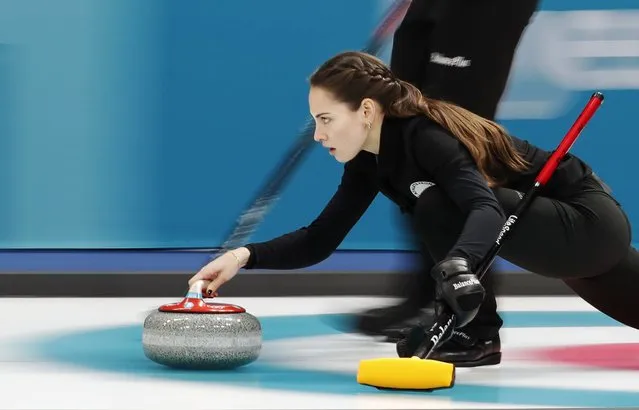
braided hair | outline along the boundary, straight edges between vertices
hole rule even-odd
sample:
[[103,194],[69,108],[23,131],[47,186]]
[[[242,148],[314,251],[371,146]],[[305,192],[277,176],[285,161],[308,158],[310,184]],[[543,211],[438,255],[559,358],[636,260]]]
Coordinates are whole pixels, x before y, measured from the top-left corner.
[[363,52],[347,51],[336,55],[322,64],[310,77],[311,86],[328,90],[337,100],[346,104],[353,110],[358,110],[362,99],[369,98],[379,103],[386,117],[404,118],[425,115],[446,129],[462,143],[474,158],[480,171],[490,186],[500,185],[499,170],[505,168],[517,172],[525,170],[529,165],[514,148],[511,138],[502,126],[449,102],[429,98],[422,94],[418,88],[396,77],[388,67],[379,58]]

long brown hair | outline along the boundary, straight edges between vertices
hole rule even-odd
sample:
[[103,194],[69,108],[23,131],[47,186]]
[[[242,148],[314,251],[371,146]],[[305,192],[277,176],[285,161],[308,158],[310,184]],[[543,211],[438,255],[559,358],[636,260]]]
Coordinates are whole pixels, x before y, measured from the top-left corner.
[[420,115],[425,115],[449,131],[466,147],[476,162],[479,170],[491,186],[499,185],[498,168],[503,167],[515,172],[524,171],[529,165],[516,150],[509,135],[502,126],[454,104],[439,100],[427,98],[414,86],[395,77],[388,67],[380,59],[362,52],[351,51],[338,54],[325,62],[310,76],[310,84],[327,90],[338,100],[349,105],[353,110],[357,110],[363,98],[370,98],[378,102],[387,117],[410,117]]

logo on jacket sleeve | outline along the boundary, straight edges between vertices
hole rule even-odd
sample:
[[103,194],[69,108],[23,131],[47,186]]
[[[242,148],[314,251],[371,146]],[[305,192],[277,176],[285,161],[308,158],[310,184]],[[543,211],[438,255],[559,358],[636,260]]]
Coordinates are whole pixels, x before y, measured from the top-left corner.
[[422,193],[427,189],[435,184],[431,182],[425,181],[417,181],[419,182],[415,182],[410,185],[410,190],[418,199]]

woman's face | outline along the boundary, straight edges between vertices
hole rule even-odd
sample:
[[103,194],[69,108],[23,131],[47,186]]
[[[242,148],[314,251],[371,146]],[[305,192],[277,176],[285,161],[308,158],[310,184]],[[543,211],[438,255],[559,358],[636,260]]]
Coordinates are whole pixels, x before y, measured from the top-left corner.
[[367,116],[363,105],[356,111],[351,110],[347,105],[334,99],[330,93],[320,87],[311,87],[309,94],[309,104],[310,112],[316,123],[314,139],[322,144],[337,161],[342,163],[350,161],[362,150],[367,138],[371,120],[367,120]]

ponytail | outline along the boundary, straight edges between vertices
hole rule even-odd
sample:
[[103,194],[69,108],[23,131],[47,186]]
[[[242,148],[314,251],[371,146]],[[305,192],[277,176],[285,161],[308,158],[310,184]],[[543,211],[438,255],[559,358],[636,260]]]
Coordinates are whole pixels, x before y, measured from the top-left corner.
[[444,101],[426,98],[416,87],[411,84],[397,79],[402,89],[400,98],[390,105],[388,112],[389,116],[405,117],[424,114],[454,135],[468,150],[474,159],[480,171],[490,186],[496,186],[502,182],[492,170],[496,169],[495,161],[510,170],[516,172],[524,171],[529,165],[516,150],[510,137],[503,127],[496,123],[473,113],[459,106]]

